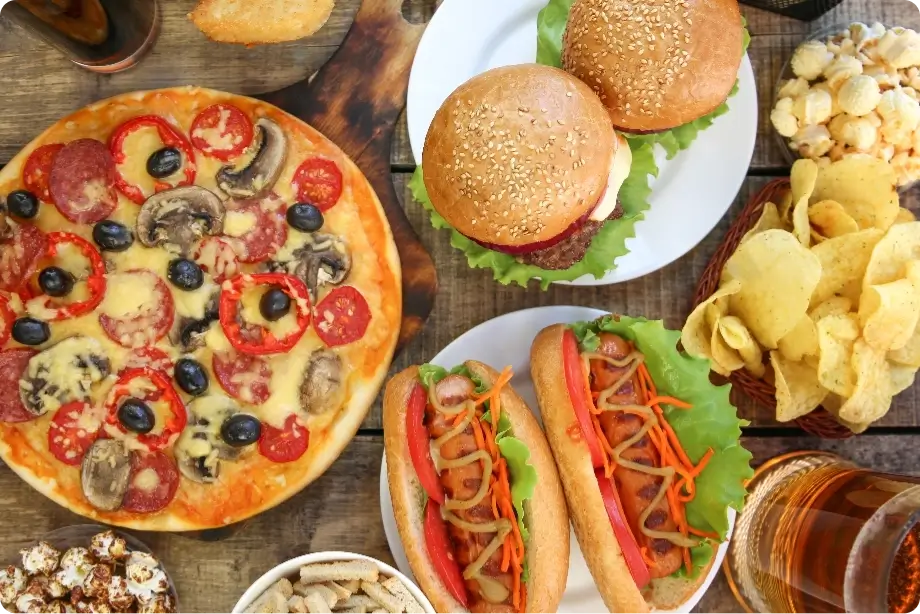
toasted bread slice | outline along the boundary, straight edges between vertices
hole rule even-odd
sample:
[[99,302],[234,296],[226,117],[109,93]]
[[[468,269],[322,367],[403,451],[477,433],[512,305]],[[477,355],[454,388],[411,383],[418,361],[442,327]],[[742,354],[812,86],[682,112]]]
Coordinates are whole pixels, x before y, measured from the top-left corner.
[[214,41],[252,45],[274,43],[295,40],[312,35],[326,23],[334,7],[334,0],[201,0],[189,17],[206,36]]

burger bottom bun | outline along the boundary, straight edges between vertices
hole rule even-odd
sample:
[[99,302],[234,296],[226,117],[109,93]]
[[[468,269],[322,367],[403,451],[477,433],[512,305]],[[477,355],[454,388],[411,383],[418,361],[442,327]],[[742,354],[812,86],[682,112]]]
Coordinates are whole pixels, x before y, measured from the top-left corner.
[[613,532],[595,476],[587,446],[571,437],[570,431],[581,432],[566,385],[562,349],[564,325],[559,324],[543,329],[533,342],[531,353],[531,371],[548,441],[552,449],[565,491],[576,536],[592,576],[609,612],[648,612],[650,608],[667,610],[676,608],[690,599],[698,588],[704,583],[713,561],[694,580],[669,577],[652,581],[648,588],[640,590],[633,581],[619,544]]
[[[534,495],[524,506],[525,523],[530,533],[525,552],[529,572],[526,612],[552,612],[556,610],[564,592],[569,564],[569,540],[568,517],[564,495],[550,449],[535,417],[517,393],[508,384],[501,391],[501,412],[511,423],[513,436],[525,443],[531,454],[529,463],[537,470],[538,480]],[[398,529],[411,568],[419,585],[438,612],[461,612],[466,610],[449,592],[440,579],[427,553],[424,534],[424,490],[420,484],[411,460],[405,423],[408,399],[418,379],[418,368],[413,366],[396,375],[387,385],[384,398],[384,425],[388,483]],[[500,374],[483,363],[468,360],[465,365],[489,386]],[[504,612],[513,611],[506,606],[494,606],[483,611]]]

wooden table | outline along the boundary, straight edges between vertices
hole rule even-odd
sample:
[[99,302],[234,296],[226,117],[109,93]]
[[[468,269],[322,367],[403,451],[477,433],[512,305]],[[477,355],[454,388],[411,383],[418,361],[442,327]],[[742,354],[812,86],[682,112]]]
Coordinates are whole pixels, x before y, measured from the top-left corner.
[[[744,6],[752,38],[749,52],[757,79],[760,107],[758,139],[750,172],[731,211],[698,247],[665,269],[629,283],[603,287],[554,286],[548,292],[498,285],[486,271],[468,269],[464,259],[450,247],[447,234],[433,231],[420,207],[412,202],[405,187],[414,165],[403,120],[392,148],[393,181],[402,194],[409,217],[437,263],[441,286],[435,309],[425,329],[396,361],[394,372],[409,364],[425,362],[459,334],[492,317],[527,307],[574,304],[662,319],[678,329],[687,315],[695,283],[728,226],[748,197],[772,178],[789,172],[768,119],[774,83],[781,67],[803,35],[816,28],[858,19],[920,28],[920,12],[905,0],[847,0],[812,25]],[[342,41],[360,0],[340,0],[329,22],[315,37],[299,42],[251,49],[208,42],[185,17],[195,0],[162,0],[163,29],[153,53],[134,69],[114,76],[94,75],[72,66],[51,49],[0,20],[0,69],[3,105],[0,114],[0,162],[6,161],[45,127],[64,114],[100,98],[127,91],[185,84],[196,84],[246,94],[274,90],[301,79],[318,69]],[[318,550],[351,550],[391,561],[379,514],[379,473],[383,449],[380,403],[373,407],[360,434],[321,480],[278,508],[255,519],[234,537],[218,542],[195,541],[180,535],[141,535],[165,561],[178,585],[183,611],[228,611],[251,582],[277,563],[297,555]],[[785,451],[807,448],[831,449],[871,467],[894,471],[915,472],[920,456],[914,435],[920,434],[920,385],[899,395],[890,413],[866,434],[842,443],[816,440],[791,427],[776,423],[770,414],[739,398],[740,413],[751,421],[744,440],[758,462]],[[32,491],[8,469],[0,465],[0,561],[12,557],[20,546],[49,530],[83,521]],[[739,608],[721,577],[699,606],[699,611],[733,611]],[[407,0],[404,11],[411,21],[425,22],[434,11],[435,0]],[[919,191],[905,195],[909,205],[917,205]]]

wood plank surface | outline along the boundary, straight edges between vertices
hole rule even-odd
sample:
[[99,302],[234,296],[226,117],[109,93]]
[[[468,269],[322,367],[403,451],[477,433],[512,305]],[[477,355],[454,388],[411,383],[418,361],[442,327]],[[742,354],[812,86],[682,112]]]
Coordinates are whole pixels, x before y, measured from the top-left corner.
[[[359,436],[321,479],[281,506],[254,519],[233,537],[219,542],[202,542],[176,534],[134,533],[163,560],[176,583],[182,612],[228,612],[251,583],[277,564],[306,553],[333,550],[359,552],[392,563],[380,516],[379,479],[383,446],[380,437]],[[0,466],[0,505],[4,511],[0,525],[0,562],[15,561],[19,549],[51,530],[85,521],[59,507],[32,490],[6,467]],[[746,438],[744,443],[755,455],[756,465],[777,454],[800,449],[818,449],[834,451],[864,466],[891,472],[916,473],[920,464],[920,453],[910,436],[864,436],[841,443],[822,441],[811,438]],[[702,612],[731,612],[739,609],[721,574],[696,610]]]

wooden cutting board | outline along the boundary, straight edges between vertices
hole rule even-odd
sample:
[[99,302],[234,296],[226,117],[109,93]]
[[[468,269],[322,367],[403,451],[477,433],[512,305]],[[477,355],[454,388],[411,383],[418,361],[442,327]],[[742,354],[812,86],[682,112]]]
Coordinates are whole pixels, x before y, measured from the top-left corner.
[[[256,96],[307,122],[337,144],[359,167],[371,183],[387,215],[401,260],[403,283],[403,317],[397,353],[421,330],[433,307],[438,283],[433,261],[411,226],[396,194],[391,178],[390,161],[391,143],[398,117],[405,105],[410,70],[424,27],[408,23],[401,14],[402,0],[364,0],[341,46],[329,61],[312,77],[277,91]],[[190,537],[208,541],[226,539],[245,527],[245,521],[230,526],[185,534]]]

